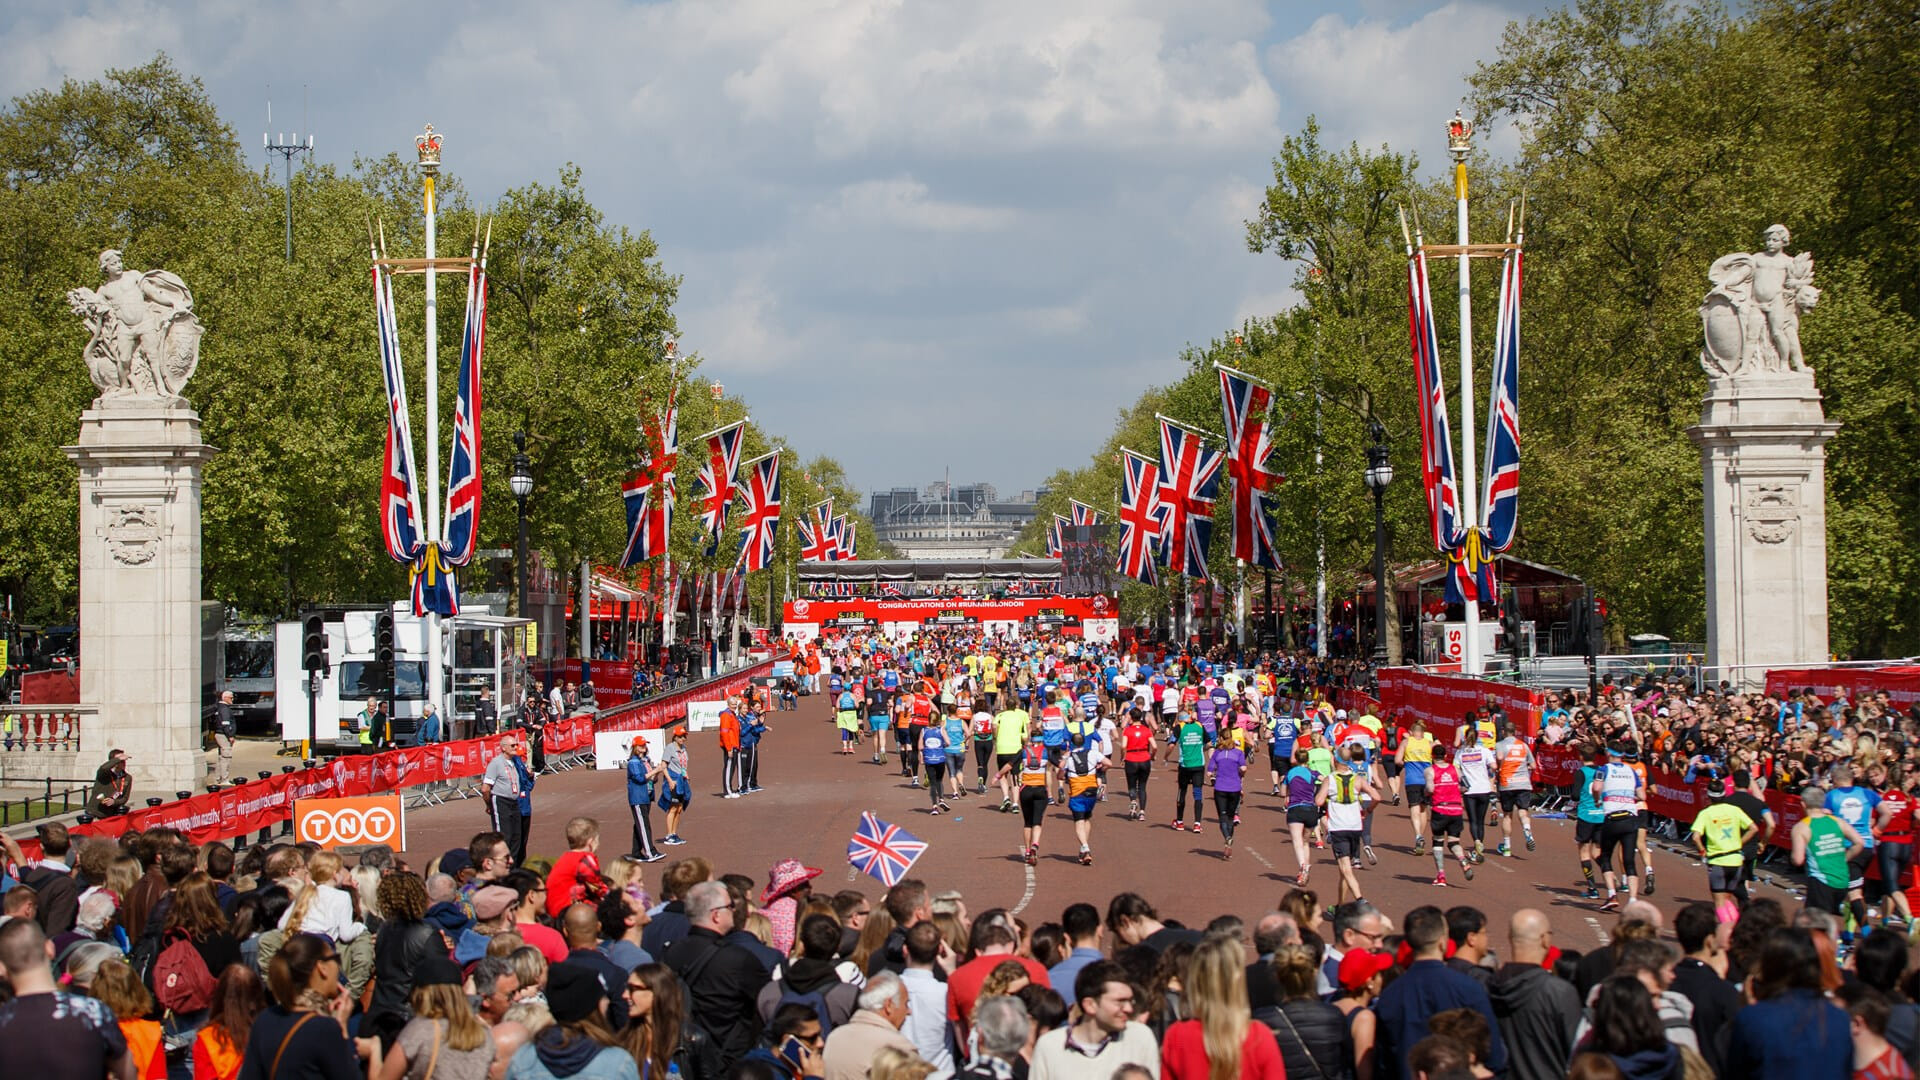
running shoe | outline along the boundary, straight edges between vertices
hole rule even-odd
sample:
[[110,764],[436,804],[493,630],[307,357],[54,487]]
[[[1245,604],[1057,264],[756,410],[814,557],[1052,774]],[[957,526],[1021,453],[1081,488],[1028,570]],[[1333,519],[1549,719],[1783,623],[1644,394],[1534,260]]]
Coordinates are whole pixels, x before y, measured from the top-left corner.
[[650,863],[660,861],[666,858],[664,853],[656,851],[642,859],[641,862]]
[[736,799],[741,797],[740,792],[727,792],[722,797],[726,799]]
[[1378,861],[1377,855],[1374,849],[1369,845],[1363,844],[1362,852],[1366,860],[1369,865],[1377,865]]
[[1269,796],[1279,796],[1281,793],[1279,788],[1276,786],[1270,788]]
[[1643,893],[1648,896],[1655,895],[1655,883],[1654,874],[1649,870],[1645,875]]
[[1090,850],[1084,848],[1080,850],[1079,860],[1082,866],[1092,866],[1093,860]]
[[975,795],[985,795],[987,791],[987,787],[984,783],[977,786],[975,790]]
[[1181,831],[1185,828],[1183,820],[1179,818],[1175,818],[1172,824],[1172,828],[1177,832]]
[[1303,887],[1308,883],[1309,871],[1304,868],[1297,874],[1295,884],[1299,887]]
[[1223,857],[1223,861],[1231,861],[1233,854],[1233,837],[1227,837],[1224,842]]
[[1496,850],[1497,855],[1504,858],[1511,858],[1513,853],[1508,841],[1503,840],[1498,846]]
[[1444,871],[1440,871],[1433,880],[1432,884],[1439,887],[1448,887],[1448,883]]
[[1202,823],[1197,820],[1191,824],[1191,831],[1196,834],[1202,832]]
[[916,775],[915,777],[910,778],[911,787],[916,789],[921,787],[919,779]]
[[1037,859],[1037,848],[1029,847],[1024,853],[1023,860],[1028,867],[1035,866]]
[[1419,856],[1425,853],[1425,838],[1421,836],[1415,836],[1413,844],[1412,855]]
[[1529,852],[1535,851],[1537,846],[1535,838],[1530,830],[1526,830],[1524,833],[1525,846]]
[[1585,888],[1584,898],[1591,900],[1599,899],[1600,894],[1597,888],[1590,884]]
[[1463,862],[1462,866],[1463,876],[1466,881],[1472,881],[1475,875],[1475,871],[1472,864]]
[[930,814],[936,816],[944,812],[946,806],[937,804],[930,810]]
[[1233,821],[1236,826],[1241,823],[1240,815],[1236,813],[1234,817]]
[[1397,806],[1401,805],[1401,795],[1397,793],[1392,796],[1392,805]]
[[1619,910],[1620,906],[1616,898],[1609,897],[1600,905],[1598,910],[1605,912],[1610,912]]
[[671,834],[660,841],[664,844],[669,845],[680,845],[686,842],[676,834]]

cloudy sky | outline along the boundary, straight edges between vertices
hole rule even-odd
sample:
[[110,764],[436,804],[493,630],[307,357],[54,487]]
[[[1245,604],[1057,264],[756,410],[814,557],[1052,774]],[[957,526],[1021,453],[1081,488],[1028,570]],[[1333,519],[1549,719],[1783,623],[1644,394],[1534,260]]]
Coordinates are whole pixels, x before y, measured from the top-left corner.
[[836,455],[863,489],[980,479],[1011,493],[1088,459],[1122,405],[1175,374],[1179,348],[1290,303],[1288,266],[1247,252],[1243,238],[1281,139],[1317,114],[1330,144],[1391,142],[1432,164],[1443,157],[1442,125],[1465,91],[1461,76],[1494,50],[1505,22],[1550,6],[1533,0],[1300,0],[676,0],[420,5],[354,0],[292,4],[265,0],[12,0],[0,10],[0,93],[7,95],[144,62],[160,49],[202,81],[261,165],[260,133],[311,127],[322,160],[403,150],[427,120],[446,134],[445,162],[481,201],[575,161],[610,221],[653,231],[667,267],[686,278],[678,312],[685,346],[704,355],[708,373],[750,401],[756,419],[804,452]]

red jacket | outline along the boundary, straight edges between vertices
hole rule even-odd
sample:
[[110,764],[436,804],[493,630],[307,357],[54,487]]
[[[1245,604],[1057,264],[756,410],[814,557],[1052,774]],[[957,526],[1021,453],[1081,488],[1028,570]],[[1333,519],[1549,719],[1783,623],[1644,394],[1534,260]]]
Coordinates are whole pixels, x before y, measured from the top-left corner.
[[719,718],[719,746],[725,751],[737,750],[740,746],[740,728],[738,716],[730,707],[721,711]]

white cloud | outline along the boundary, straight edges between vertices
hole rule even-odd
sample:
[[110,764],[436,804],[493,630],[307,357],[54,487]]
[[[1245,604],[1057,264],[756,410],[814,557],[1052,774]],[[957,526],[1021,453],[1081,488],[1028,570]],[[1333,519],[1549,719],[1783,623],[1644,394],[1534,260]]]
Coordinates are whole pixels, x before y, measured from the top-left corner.
[[932,232],[978,232],[1005,229],[1017,220],[1017,212],[1008,208],[969,205],[929,198],[929,186],[907,175],[889,179],[861,181],[841,187],[834,198],[816,211],[816,223],[824,228],[858,226]]

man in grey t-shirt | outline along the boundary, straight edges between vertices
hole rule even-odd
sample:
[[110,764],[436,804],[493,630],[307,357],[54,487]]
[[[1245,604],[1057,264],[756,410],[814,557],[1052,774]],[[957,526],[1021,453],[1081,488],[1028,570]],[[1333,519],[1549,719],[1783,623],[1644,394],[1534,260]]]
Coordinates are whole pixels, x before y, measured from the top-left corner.
[[511,852],[521,849],[521,817],[519,808],[520,782],[513,758],[518,754],[519,740],[517,736],[509,735],[501,740],[498,752],[489,763],[482,777],[482,792],[495,830],[504,836]]

